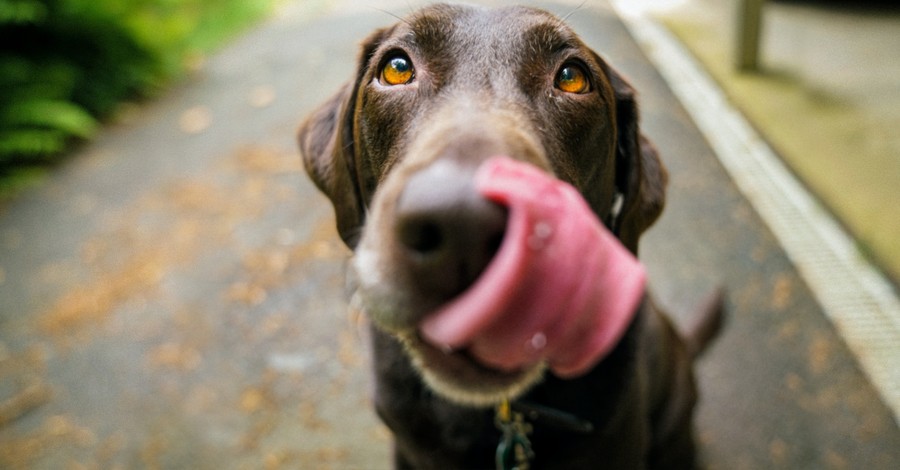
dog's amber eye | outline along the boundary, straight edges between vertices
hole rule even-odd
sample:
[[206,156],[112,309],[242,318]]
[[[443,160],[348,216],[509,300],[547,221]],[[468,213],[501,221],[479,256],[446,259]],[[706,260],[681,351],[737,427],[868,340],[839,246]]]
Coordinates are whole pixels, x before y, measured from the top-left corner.
[[581,94],[586,93],[590,91],[590,83],[586,73],[580,65],[572,64],[566,64],[558,73],[555,80],[555,86],[560,90],[568,93]]
[[398,55],[389,59],[383,66],[381,72],[381,82],[388,85],[401,85],[410,83],[414,77],[414,69],[410,59],[402,55]]

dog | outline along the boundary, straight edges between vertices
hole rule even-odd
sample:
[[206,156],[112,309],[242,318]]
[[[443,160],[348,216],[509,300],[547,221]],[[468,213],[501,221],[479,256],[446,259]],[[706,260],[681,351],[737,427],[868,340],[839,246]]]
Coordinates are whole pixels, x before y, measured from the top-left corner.
[[307,173],[333,204],[339,236],[355,253],[351,270],[358,287],[358,302],[371,320],[376,412],[394,435],[395,468],[473,469],[497,466],[509,427],[499,426],[496,405],[509,398],[520,419],[518,437],[526,437],[528,456],[517,455],[519,468],[693,468],[696,463],[691,414],[698,398],[691,364],[717,332],[722,314],[722,294],[717,290],[699,310],[690,326],[679,332],[646,294],[612,350],[588,370],[574,377],[560,376],[545,367],[499,368],[488,366],[464,349],[445,349],[421,339],[417,326],[434,311],[462,295],[480,278],[502,243],[509,213],[474,190],[475,171],[491,156],[502,155],[531,166],[575,188],[599,221],[636,257],[640,235],[657,220],[664,207],[667,174],[655,148],[640,131],[635,92],[624,77],[584,44],[562,20],[543,10],[522,7],[487,8],[441,4],[426,7],[390,27],[377,30],[363,42],[356,75],[302,123],[297,137]]

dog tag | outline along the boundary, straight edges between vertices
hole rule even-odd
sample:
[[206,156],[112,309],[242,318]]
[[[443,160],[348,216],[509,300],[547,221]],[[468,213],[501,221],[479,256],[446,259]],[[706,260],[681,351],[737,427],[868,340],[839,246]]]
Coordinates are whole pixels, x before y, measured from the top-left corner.
[[528,470],[530,461],[535,457],[528,436],[532,430],[531,426],[524,419],[522,414],[511,410],[508,400],[504,400],[497,408],[495,422],[502,435],[496,451],[496,470]]

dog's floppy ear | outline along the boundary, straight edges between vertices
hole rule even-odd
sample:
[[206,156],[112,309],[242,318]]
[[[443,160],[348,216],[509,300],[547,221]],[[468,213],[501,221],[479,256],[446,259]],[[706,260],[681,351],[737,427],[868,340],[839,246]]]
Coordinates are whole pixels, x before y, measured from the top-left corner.
[[355,159],[352,146],[352,103],[354,94],[354,83],[343,85],[340,91],[323,104],[303,122],[298,132],[298,140],[306,171],[319,189],[331,200],[335,213],[338,232],[346,244],[352,248],[355,244],[359,227],[363,224],[364,213],[360,194],[356,182]]
[[362,193],[360,189],[354,138],[354,126],[358,91],[365,76],[372,55],[389,30],[381,29],[369,36],[363,43],[355,79],[341,87],[337,93],[317,108],[301,125],[298,132],[298,142],[306,170],[315,184],[331,201],[334,207],[338,232],[347,246],[353,249],[358,243],[365,217],[365,208]]
[[649,140],[641,134],[639,127],[639,116],[634,89],[619,73],[604,63],[607,75],[614,91],[616,110],[616,182],[617,190],[622,196],[622,202],[612,223],[612,229],[627,248],[637,255],[638,241],[642,233],[654,223],[660,215],[665,204],[665,192],[668,176],[655,148]]

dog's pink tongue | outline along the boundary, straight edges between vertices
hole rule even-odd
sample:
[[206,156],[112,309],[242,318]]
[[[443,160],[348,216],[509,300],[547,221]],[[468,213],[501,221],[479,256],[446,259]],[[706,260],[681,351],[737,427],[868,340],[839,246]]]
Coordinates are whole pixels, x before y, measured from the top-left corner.
[[444,349],[466,348],[474,358],[485,365],[504,370],[517,370],[545,360],[556,375],[566,378],[584,374],[612,349],[629,326],[643,294],[645,274],[642,266],[599,221],[577,190],[532,166],[503,157],[495,157],[483,164],[476,174],[476,186],[484,196],[508,208],[509,220],[502,247],[473,287],[422,321],[421,332],[426,340]]

